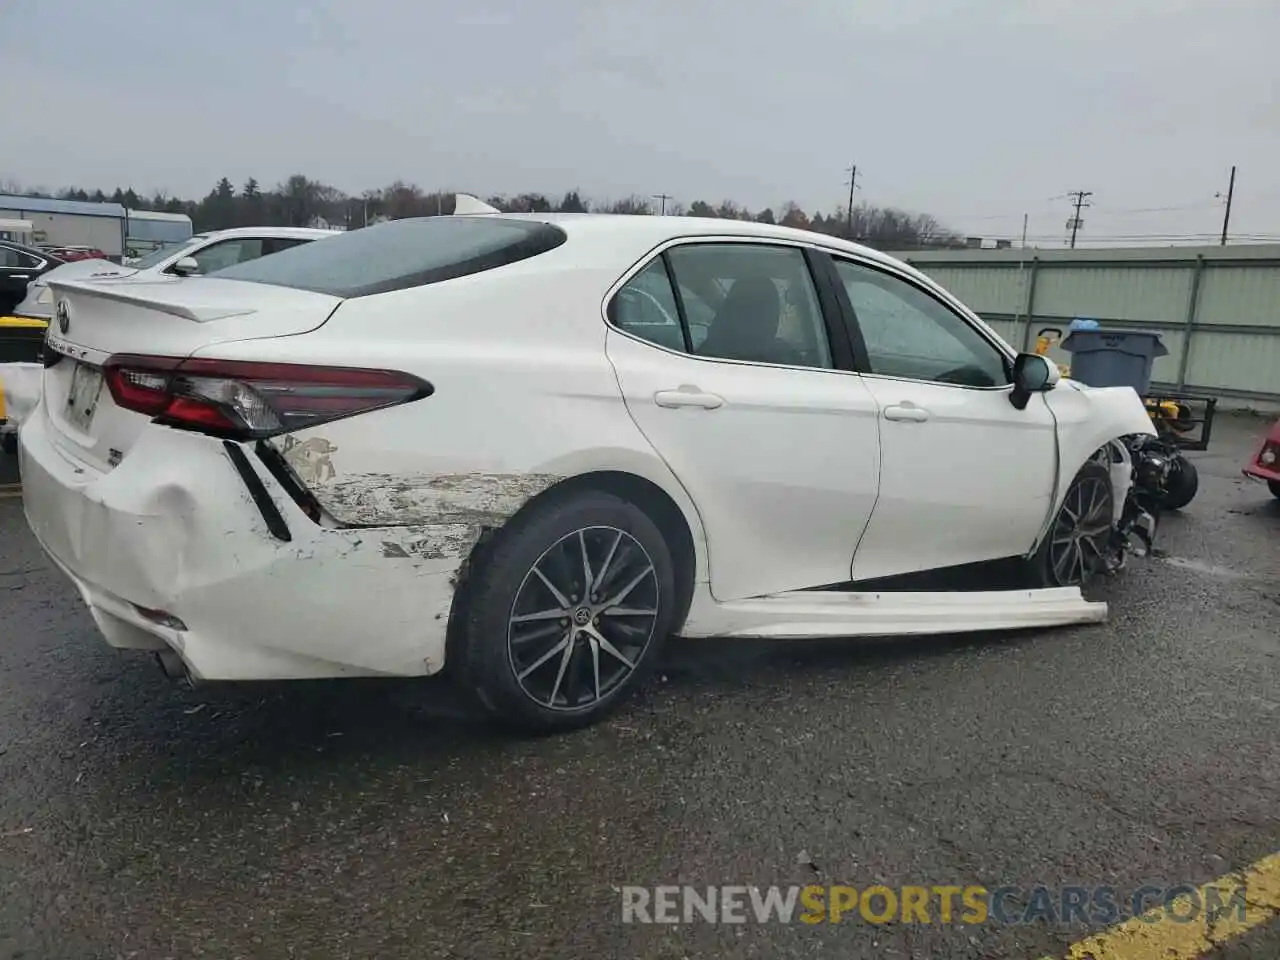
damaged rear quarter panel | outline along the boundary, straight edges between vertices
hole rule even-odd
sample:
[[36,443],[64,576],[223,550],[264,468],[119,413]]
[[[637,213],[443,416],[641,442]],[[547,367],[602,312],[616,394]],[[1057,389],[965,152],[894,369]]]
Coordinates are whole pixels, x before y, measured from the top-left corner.
[[300,480],[329,514],[345,525],[364,527],[412,527],[412,535],[385,540],[382,547],[383,556],[433,559],[466,556],[484,528],[499,528],[528,501],[563,478],[555,474],[510,472],[414,473],[344,472],[334,463],[340,445],[313,432],[309,435],[289,436],[271,442]]

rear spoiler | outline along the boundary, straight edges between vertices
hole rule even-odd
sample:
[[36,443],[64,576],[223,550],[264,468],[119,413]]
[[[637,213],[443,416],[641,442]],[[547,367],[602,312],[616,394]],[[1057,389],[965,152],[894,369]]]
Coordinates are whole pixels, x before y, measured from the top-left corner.
[[73,292],[81,296],[114,301],[168,314],[195,322],[207,322],[237,316],[249,315],[258,312],[253,308],[223,308],[191,306],[172,302],[143,294],[130,292],[83,280],[63,280],[51,279],[46,282],[56,293]]
[[455,195],[455,206],[454,215],[458,216],[467,215],[492,214],[502,213],[498,209],[480,200],[472,195],[459,193]]

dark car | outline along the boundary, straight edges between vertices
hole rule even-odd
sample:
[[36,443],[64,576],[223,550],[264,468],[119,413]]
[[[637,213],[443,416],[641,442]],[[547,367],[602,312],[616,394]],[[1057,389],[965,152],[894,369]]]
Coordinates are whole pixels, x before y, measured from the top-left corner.
[[24,298],[29,281],[42,274],[64,263],[64,259],[49,252],[6,240],[0,240],[0,317],[7,317]]

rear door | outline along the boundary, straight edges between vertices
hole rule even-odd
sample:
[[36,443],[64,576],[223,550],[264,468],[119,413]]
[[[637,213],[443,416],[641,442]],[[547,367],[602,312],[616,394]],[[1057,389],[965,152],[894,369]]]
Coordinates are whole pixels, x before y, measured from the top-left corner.
[[1050,510],[1056,477],[1056,424],[1042,394],[1033,395],[1024,410],[1011,404],[1011,362],[1000,346],[952,305],[906,275],[857,259],[833,257],[841,296],[865,373],[865,381],[879,406],[882,462],[880,496],[853,563],[852,579],[861,580],[1018,556],[1032,547]]
[[837,320],[832,287],[816,281],[803,246],[726,240],[676,243],[632,273],[610,299],[607,349],[632,418],[694,500],[708,539],[711,591],[721,601],[846,581],[853,552],[875,502],[880,467],[875,399],[852,366],[847,335]]
[[322,326],[342,299],[319,293],[232,280],[194,278],[165,280],[51,281],[56,307],[46,343],[46,353],[55,361],[44,371],[41,407],[63,452],[102,471],[112,468],[127,452],[150,421],[147,416],[116,407],[104,382],[102,365],[113,354],[136,354],[183,359],[202,348],[230,341],[301,334]]

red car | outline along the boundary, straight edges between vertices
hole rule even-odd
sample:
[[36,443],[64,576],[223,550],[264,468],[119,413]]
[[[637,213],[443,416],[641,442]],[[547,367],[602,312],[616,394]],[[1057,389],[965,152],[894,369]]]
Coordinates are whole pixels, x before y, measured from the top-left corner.
[[1270,429],[1253,458],[1243,471],[1246,476],[1266,481],[1270,490],[1276,497],[1280,498],[1280,421],[1277,421]]
[[67,262],[90,259],[108,259],[107,254],[100,249],[86,246],[73,245],[52,248],[48,251]]

